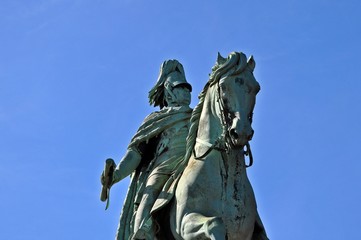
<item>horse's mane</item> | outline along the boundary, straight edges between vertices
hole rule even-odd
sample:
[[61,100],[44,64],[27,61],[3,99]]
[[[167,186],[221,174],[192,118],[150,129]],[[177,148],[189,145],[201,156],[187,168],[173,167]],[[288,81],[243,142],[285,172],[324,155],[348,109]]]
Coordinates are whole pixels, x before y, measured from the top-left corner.
[[223,77],[235,75],[240,73],[244,70],[247,65],[247,59],[245,55],[241,52],[232,52],[227,58],[223,58],[218,52],[218,57],[216,62],[212,69],[208,82],[205,85],[202,91],[198,96],[199,102],[194,109],[191,116],[190,121],[190,127],[188,135],[186,141],[187,141],[185,159],[184,157],[185,163],[187,163],[191,155],[196,142],[196,138],[199,126],[200,118],[202,111],[206,94],[209,88],[216,83]]

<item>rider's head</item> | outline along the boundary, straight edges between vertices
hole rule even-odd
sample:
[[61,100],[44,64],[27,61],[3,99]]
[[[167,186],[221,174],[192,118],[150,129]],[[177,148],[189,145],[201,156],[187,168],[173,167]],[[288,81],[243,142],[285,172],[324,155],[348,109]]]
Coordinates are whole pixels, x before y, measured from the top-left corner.
[[190,93],[192,89],[191,85],[187,82],[182,64],[175,60],[164,61],[161,66],[160,73],[156,84],[149,93],[149,102],[153,105],[162,108],[165,106],[180,106],[189,105],[191,100]]
[[189,106],[191,100],[191,96],[190,93],[192,89],[191,85],[187,82],[184,75],[177,71],[174,71],[168,75],[164,84],[164,100],[166,104],[166,106]]

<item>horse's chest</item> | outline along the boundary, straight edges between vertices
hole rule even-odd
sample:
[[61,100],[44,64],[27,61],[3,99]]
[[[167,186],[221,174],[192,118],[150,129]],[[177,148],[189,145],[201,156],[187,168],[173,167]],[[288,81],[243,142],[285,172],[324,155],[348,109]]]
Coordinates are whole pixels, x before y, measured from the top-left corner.
[[232,232],[239,232],[240,234],[246,230],[246,229],[253,228],[256,214],[256,205],[253,191],[247,176],[243,161],[243,157],[233,157],[232,161],[224,161],[228,159],[224,159],[221,173],[222,177],[222,210],[223,220],[227,229],[232,229]]

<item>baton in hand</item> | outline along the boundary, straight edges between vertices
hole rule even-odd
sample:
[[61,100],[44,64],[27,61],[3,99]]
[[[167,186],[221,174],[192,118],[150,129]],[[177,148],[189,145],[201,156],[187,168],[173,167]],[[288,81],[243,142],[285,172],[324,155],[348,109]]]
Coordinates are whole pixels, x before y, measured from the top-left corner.
[[108,158],[105,163],[104,171],[103,171],[101,179],[102,187],[100,199],[102,202],[107,201],[105,210],[107,209],[109,205],[110,190],[111,184],[112,186],[113,174],[114,170],[116,165],[113,159],[109,158]]

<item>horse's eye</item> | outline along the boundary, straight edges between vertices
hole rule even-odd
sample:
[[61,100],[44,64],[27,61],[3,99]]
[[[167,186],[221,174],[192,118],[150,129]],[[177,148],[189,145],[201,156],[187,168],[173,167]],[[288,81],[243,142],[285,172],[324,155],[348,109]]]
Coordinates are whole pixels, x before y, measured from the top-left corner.
[[236,83],[237,83],[241,85],[245,84],[244,83],[244,79],[240,78],[237,78],[235,79]]

